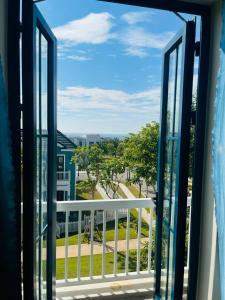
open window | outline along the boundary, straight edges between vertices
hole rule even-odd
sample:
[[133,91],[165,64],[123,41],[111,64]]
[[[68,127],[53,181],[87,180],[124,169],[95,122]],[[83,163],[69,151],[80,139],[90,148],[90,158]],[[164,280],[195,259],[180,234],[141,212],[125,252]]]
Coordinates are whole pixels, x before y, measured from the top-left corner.
[[163,299],[181,299],[183,292],[183,284],[185,261],[185,248],[186,214],[187,202],[192,200],[187,200],[189,148],[192,98],[192,90],[194,70],[195,40],[195,21],[189,21],[184,27],[167,46],[164,52],[164,59],[161,104],[161,121],[158,173],[157,223],[156,234],[157,241],[156,260],[156,294]]
[[[64,161],[59,157],[57,166],[56,153],[56,40],[48,26],[33,2],[24,0],[23,13],[23,72],[24,138],[24,192],[24,297],[29,300],[37,298],[42,299],[55,299],[55,271],[56,189],[56,173],[64,171]],[[184,271],[185,235],[188,174],[188,154],[190,135],[190,129],[195,39],[195,22],[190,20],[168,45],[164,53],[164,64],[162,88],[162,101],[158,184],[156,246],[155,298],[170,299],[181,299],[183,291],[183,275]],[[195,181],[201,184],[201,178],[200,170],[195,170]],[[200,137],[204,128],[198,126],[196,135]],[[196,158],[201,151],[201,145],[197,145],[196,152]],[[43,263],[43,251],[45,247],[47,261]],[[60,190],[58,194],[60,199],[67,197]],[[201,116],[204,111],[200,105],[197,113]],[[200,104],[204,95],[202,90],[198,99]],[[128,276],[128,261],[126,257],[126,270]],[[195,200],[199,193],[197,189],[194,194]],[[82,216],[79,210],[78,218],[80,222]],[[93,210],[91,226],[94,227]],[[104,212],[103,219],[107,219]],[[104,276],[104,263],[103,265],[103,278]],[[68,211],[66,217],[68,222]]]
[[23,102],[24,106],[23,121],[23,150],[24,158],[23,162],[24,174],[23,186],[24,210],[24,248],[23,252],[24,258],[24,277],[24,299],[54,299],[55,245],[56,193],[55,189],[56,181],[56,40],[50,29],[35,5],[27,0],[23,7],[23,20],[24,24],[28,24],[23,33],[23,42],[22,46],[23,66],[22,72],[23,80]]

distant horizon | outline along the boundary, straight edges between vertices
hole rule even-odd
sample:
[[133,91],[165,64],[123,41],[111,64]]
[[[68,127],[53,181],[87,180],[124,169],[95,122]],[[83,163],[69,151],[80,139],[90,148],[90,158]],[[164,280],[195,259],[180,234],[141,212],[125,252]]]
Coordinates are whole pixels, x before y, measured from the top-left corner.
[[108,136],[126,136],[132,133],[136,133],[135,132],[121,133],[112,133],[106,132],[102,133],[98,132],[83,132],[85,133],[77,132],[67,132],[60,130],[62,132],[67,135],[74,136],[92,135]]

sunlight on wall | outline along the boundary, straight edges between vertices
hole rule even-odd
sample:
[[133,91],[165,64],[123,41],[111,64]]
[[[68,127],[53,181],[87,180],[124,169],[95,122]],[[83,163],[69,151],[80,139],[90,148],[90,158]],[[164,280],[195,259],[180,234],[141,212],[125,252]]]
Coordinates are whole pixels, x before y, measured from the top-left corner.
[[217,81],[217,87],[215,103],[215,117],[213,133],[213,175],[214,191],[216,207],[216,217],[218,228],[219,252],[220,267],[221,289],[221,299],[224,300],[225,298],[225,254],[224,256],[225,250],[225,125],[224,127],[225,121],[225,2],[222,10],[223,16],[222,35],[220,45],[220,68]]

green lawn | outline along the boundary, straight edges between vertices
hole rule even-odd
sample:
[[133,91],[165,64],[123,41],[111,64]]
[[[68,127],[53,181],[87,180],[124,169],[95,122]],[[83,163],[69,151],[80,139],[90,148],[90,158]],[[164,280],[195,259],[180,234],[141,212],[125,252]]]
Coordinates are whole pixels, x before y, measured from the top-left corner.
[[95,191],[95,195],[94,199],[92,199],[92,197],[91,193],[86,191],[84,192],[80,186],[79,182],[77,182],[76,187],[76,199],[78,200],[97,200],[102,199],[101,195],[100,194],[96,189]]
[[[130,239],[134,239],[137,238],[138,213],[135,209],[131,209],[130,224]],[[115,227],[115,223],[116,222],[112,221],[111,222],[107,222],[106,227],[106,241],[114,241]],[[118,239],[121,240],[125,240],[126,238],[126,219],[120,219],[118,223]],[[148,225],[143,219],[142,222],[142,237],[148,237]],[[69,236],[68,240],[68,244],[71,245],[78,244],[78,235],[76,234],[74,235]],[[56,240],[56,244],[57,246],[61,246],[65,245],[65,238],[60,238]],[[81,234],[81,239],[82,243],[86,242],[86,240],[84,234]],[[100,232],[102,232],[102,225],[98,226]],[[96,233],[95,238],[97,239],[101,238]]]
[[[81,269],[80,274],[81,272],[81,277],[88,277],[90,270],[90,256],[81,256],[81,262],[80,260]],[[68,278],[77,278],[77,257],[72,258],[68,258]],[[105,274],[113,274],[114,260],[114,253],[105,253]],[[102,255],[93,255],[93,274],[94,276],[102,274]],[[56,279],[64,279],[65,265],[65,259],[56,259]],[[117,252],[117,273],[125,273],[125,252]],[[136,250],[132,250],[134,251],[129,251],[129,272],[136,271]],[[147,266],[141,268],[141,270],[145,270]]]

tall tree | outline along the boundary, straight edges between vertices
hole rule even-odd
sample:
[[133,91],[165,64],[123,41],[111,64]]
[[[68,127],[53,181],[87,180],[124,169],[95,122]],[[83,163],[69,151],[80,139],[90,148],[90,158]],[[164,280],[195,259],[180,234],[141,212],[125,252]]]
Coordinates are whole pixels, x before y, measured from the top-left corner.
[[131,176],[130,181],[135,184],[139,185],[139,197],[141,197],[143,183],[145,183],[147,188],[146,193],[146,198],[148,195],[148,189],[151,187],[155,193],[156,191],[157,169],[157,153],[159,133],[159,124],[155,122],[152,122],[143,127],[140,132],[136,134],[132,134],[125,140],[123,144],[124,152],[124,158],[126,166],[131,170]]
[[91,145],[93,146],[89,146],[79,147],[74,150],[74,154],[72,158],[72,161],[78,165],[79,169],[85,171],[86,171],[88,183],[90,186],[92,197],[92,199],[95,199],[95,194],[96,186],[99,180],[100,171],[100,167],[103,161],[103,152],[98,145]]
[[124,161],[122,156],[121,158],[114,156],[109,156],[104,158],[104,161],[101,166],[100,175],[100,183],[109,198],[113,198],[111,199],[117,198],[119,187],[120,181],[121,183],[120,175],[124,173],[125,171],[125,166]]

